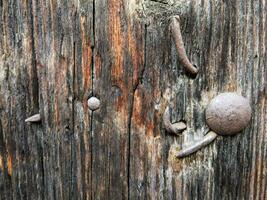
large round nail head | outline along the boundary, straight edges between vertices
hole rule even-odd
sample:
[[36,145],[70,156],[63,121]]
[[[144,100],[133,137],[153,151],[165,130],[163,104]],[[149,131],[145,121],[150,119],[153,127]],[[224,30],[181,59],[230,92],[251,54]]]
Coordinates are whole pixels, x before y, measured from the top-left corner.
[[224,93],[220,94],[213,99],[208,106],[206,110],[206,121],[209,127],[218,134],[223,135],[232,135],[241,132],[248,124],[251,118],[251,108],[248,100],[242,96],[235,93],[229,93]]
[[94,97],[90,97],[88,100],[88,105],[89,109],[93,111],[98,109],[100,106],[100,100],[98,98]]

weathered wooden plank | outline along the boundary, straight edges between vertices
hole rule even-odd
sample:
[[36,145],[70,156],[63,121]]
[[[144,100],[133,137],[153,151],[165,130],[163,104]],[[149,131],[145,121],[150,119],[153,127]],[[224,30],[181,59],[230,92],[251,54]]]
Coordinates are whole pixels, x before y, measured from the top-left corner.
[[[267,3],[263,0],[226,1],[134,0],[99,0],[4,1],[0,1],[0,171],[0,199],[266,199],[267,195],[267,135],[267,107],[266,103],[267,55],[266,51],[267,37]],[[209,101],[217,94],[225,91],[235,91],[247,97],[250,101],[253,111],[252,121],[243,133],[233,137],[220,137],[211,145],[184,159],[174,159],[175,148],[185,146],[201,138],[208,128],[205,124],[205,109]],[[177,54],[168,27],[168,18],[177,14],[181,16],[182,35],[189,58],[200,66],[200,72],[196,79],[188,78],[177,59]],[[163,127],[162,116],[167,105],[171,105],[172,121],[184,120],[189,128],[179,137],[166,133]],[[91,96],[97,96],[101,102],[100,109],[90,113],[86,100]],[[26,124],[23,120],[40,111],[42,123]]]
[[43,163],[43,175],[44,179],[43,188],[44,186],[45,199],[68,199],[72,197],[72,189],[74,184],[72,164],[73,136],[74,127],[73,126],[73,102],[74,90],[73,85],[74,73],[73,69],[74,63],[74,25],[77,7],[77,3],[65,1],[40,1],[32,1],[33,13],[33,25],[35,46],[36,62],[38,72],[38,76],[40,97],[40,111],[42,118],[42,128],[44,132],[42,136],[43,148]]
[[41,142],[39,137],[42,133],[39,125],[28,126],[24,121],[28,116],[38,111],[38,88],[36,68],[34,55],[35,53],[33,38],[32,20],[32,11],[31,2],[1,1],[1,45],[0,49],[1,55],[0,68],[1,80],[0,91],[1,103],[1,123],[1,153],[0,158],[1,162],[0,166],[1,176],[1,199],[23,199],[28,198],[37,199],[41,199],[43,195],[43,188],[41,188],[43,176],[43,171],[39,169],[42,167],[42,158],[39,153],[42,151]]
[[96,96],[100,98],[101,104],[100,109],[94,112],[92,125],[93,129],[92,140],[93,148],[92,189],[93,199],[127,199],[129,190],[129,153],[130,148],[129,143],[130,138],[129,131],[133,100],[133,93],[139,81],[139,75],[142,71],[144,50],[143,29],[140,23],[135,22],[130,14],[131,6],[128,1],[102,0],[95,2],[95,31],[94,70],[93,91]]
[[[224,2],[216,1],[193,1],[186,5],[180,5],[180,1],[175,1],[173,6],[166,5],[156,2],[147,2],[144,19],[151,22],[147,29],[145,67],[143,82],[137,89],[135,93],[131,131],[132,135],[131,140],[131,172],[131,195],[133,199],[224,199],[266,199],[266,176],[262,175],[266,172],[266,125],[261,125],[260,121],[266,118],[266,41],[266,13],[266,3],[262,1],[228,1]],[[218,93],[224,91],[236,91],[248,97],[253,108],[253,115],[251,123],[244,133],[233,137],[220,137],[215,143],[191,156],[180,160],[174,158],[172,149],[200,139],[207,130],[204,119],[204,111],[209,101]],[[190,58],[200,66],[200,72],[196,79],[189,79],[176,61],[177,57],[173,42],[169,34],[166,17],[174,14],[180,14],[182,31],[186,48]],[[186,120],[188,128],[181,137],[172,136],[165,133],[162,127],[162,116],[167,102],[173,105],[173,121]],[[160,15],[157,11],[165,14]]]
[[74,49],[75,56],[74,77],[74,111],[73,115],[74,119],[74,137],[72,161],[73,163],[73,179],[74,177],[72,198],[77,199],[92,199],[92,194],[91,190],[92,186],[92,146],[91,142],[92,126],[91,128],[92,121],[92,117],[87,105],[87,99],[92,93],[92,77],[93,59],[94,37],[94,0],[88,1],[79,1],[75,22],[74,35],[74,40],[75,44]]

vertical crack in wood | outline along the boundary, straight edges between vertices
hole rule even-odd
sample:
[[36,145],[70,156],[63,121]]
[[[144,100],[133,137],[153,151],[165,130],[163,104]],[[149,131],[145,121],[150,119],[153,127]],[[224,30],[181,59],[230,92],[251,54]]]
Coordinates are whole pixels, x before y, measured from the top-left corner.
[[133,88],[132,95],[130,103],[129,113],[128,120],[128,150],[127,152],[128,156],[127,154],[128,159],[127,168],[127,179],[128,177],[127,181],[128,195],[128,200],[130,199],[130,168],[131,152],[131,127],[132,119],[134,104],[134,98],[135,94],[138,84],[137,85],[137,86]]
[[32,64],[31,72],[33,77],[32,78],[32,87],[33,103],[34,109],[33,107],[33,112],[39,112],[39,87],[37,71],[36,55],[35,48],[34,30],[34,22],[33,9],[32,2],[31,0],[29,4],[30,10],[30,15],[31,35],[32,46],[31,59],[31,66]]
[[[75,89],[76,65],[76,44],[74,40],[73,45],[73,52],[72,50],[73,56],[73,64],[72,73],[73,77],[72,84],[72,104],[72,117],[71,115],[72,123],[72,132],[70,149],[71,153],[71,166],[70,185],[71,183],[70,188],[71,188],[69,192],[71,194],[68,196],[73,196],[74,186],[74,177],[73,179],[74,173],[74,163],[73,165],[74,159],[74,150],[75,130],[75,104],[76,98],[75,91],[74,87]],[[75,15],[73,16],[76,16],[76,12]]]
[[[29,5],[30,13],[29,11],[30,19],[30,28],[31,30],[30,35],[32,43],[32,54],[31,61],[32,69],[31,73],[33,74],[32,81],[32,87],[33,103],[34,109],[33,107],[33,112],[40,113],[40,101],[39,103],[40,95],[39,82],[37,64],[36,46],[34,34],[35,29],[34,27],[35,21],[33,0],[31,0],[30,2],[29,0]],[[43,127],[41,127],[37,128],[41,131],[36,130],[41,134],[38,138],[37,133],[35,137],[37,142],[37,149],[39,149],[40,153],[38,164],[40,164],[40,169],[41,167],[40,174],[41,182],[42,186],[40,186],[41,190],[41,196],[43,200],[45,197],[45,169],[44,156],[45,158],[44,151],[44,137],[43,133],[44,133]]]
[[92,93],[94,96],[94,78],[95,74],[94,73],[95,63],[95,59],[94,55],[95,51],[94,45],[95,47],[95,20],[96,22],[95,17],[95,0],[93,0],[93,19],[92,19],[93,21],[92,26],[93,26],[92,30],[93,28],[93,33],[92,37],[93,41],[91,45],[92,57],[91,56],[92,61],[91,64],[92,62],[91,67],[91,75]]
[[[94,78],[95,60],[95,47],[94,49],[95,43],[95,21],[96,23],[95,16],[96,12],[95,11],[95,0],[93,0],[93,19],[92,27],[93,25],[93,33],[92,37],[93,41],[93,45],[91,45],[91,53],[92,51],[91,58],[91,85],[92,95],[94,95]],[[93,135],[93,125],[94,113],[92,110],[91,114],[90,123],[90,143],[91,155],[90,157],[91,161],[90,165],[91,163],[90,170],[91,168],[90,175],[90,179],[91,184],[90,187],[91,193],[90,191],[91,199],[92,200],[93,198],[93,177],[92,179],[93,171]]]

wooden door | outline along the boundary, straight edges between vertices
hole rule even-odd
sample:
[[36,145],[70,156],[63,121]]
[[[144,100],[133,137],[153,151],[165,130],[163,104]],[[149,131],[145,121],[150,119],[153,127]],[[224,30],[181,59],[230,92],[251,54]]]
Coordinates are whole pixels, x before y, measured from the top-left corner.
[[[267,2],[263,0],[191,0],[25,0],[21,1],[9,0],[0,0],[0,172],[0,199],[145,199],[267,199],[267,91]],[[218,137],[212,144],[185,158],[179,159],[175,157],[176,147],[199,140],[208,128],[205,122],[205,109],[211,99],[220,93],[226,91],[236,92],[248,98],[252,107],[252,119],[247,128],[240,134],[230,137]],[[188,77],[178,60],[174,43],[169,30],[169,18],[174,15],[180,15],[183,39],[188,57],[199,66],[199,73],[195,79]],[[169,104],[172,109],[172,121],[185,121],[188,127],[181,136],[171,135],[165,131],[162,118],[165,109]],[[90,96],[95,96],[101,100],[100,108],[92,113],[88,108],[87,101]],[[39,112],[41,117],[41,123],[25,123],[25,119]]]

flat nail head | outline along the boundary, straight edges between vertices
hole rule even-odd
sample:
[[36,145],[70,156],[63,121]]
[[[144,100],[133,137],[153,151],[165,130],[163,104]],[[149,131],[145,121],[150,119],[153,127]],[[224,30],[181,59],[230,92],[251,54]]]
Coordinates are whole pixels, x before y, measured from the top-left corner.
[[98,98],[94,97],[90,97],[88,100],[88,105],[89,109],[93,111],[99,109],[100,105],[100,100]]
[[224,93],[220,94],[213,99],[208,106],[206,110],[206,121],[208,125],[212,130],[221,135],[231,135],[236,134],[242,131],[248,124],[251,118],[251,108],[248,100],[242,96],[235,93],[229,93]]

